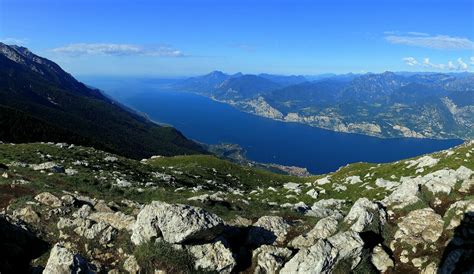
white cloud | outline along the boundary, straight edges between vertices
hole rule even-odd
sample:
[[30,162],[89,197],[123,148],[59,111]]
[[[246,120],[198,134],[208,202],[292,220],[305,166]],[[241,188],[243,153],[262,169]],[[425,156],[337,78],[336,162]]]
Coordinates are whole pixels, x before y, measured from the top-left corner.
[[146,47],[138,45],[128,44],[97,43],[93,43],[89,44],[85,43],[78,43],[76,44],[72,44],[65,46],[52,49],[53,53],[54,52],[72,55],[83,55],[87,54],[91,55],[95,55],[99,54],[104,55],[120,56],[131,55],[142,55],[164,57],[181,57],[185,55],[180,51],[167,46],[151,47]]
[[418,61],[415,58],[411,57],[404,57],[406,58],[402,58],[402,59],[406,64],[410,66],[414,66],[418,65]]
[[435,36],[424,33],[410,32],[404,35],[395,34],[391,35],[386,35],[385,40],[393,44],[400,44],[404,45],[421,47],[437,49],[474,49],[474,42],[467,38],[461,37],[454,37],[446,35],[437,35]]
[[468,69],[468,65],[461,59],[463,58],[458,58],[457,61],[458,65],[458,69],[461,70],[466,70]]
[[[442,70],[448,69],[449,70],[455,70],[464,71],[469,69],[469,68],[468,64],[463,61],[462,58],[458,58],[456,64],[449,60],[447,64],[439,63],[432,63],[429,58],[423,58],[423,62],[419,62],[416,58],[412,57],[406,57],[401,59],[409,66],[414,66],[423,67],[431,69]],[[473,61],[473,57],[471,57],[471,62]]]
[[453,61],[449,61],[447,67],[449,70],[455,70],[456,68],[452,62]]
[[429,58],[425,58],[424,57],[423,66],[436,69],[445,69],[446,66],[443,64],[439,64],[431,63]]
[[470,64],[473,65],[474,65],[474,57],[470,57]]
[[7,38],[0,38],[0,42],[5,43],[3,44],[14,45],[24,45],[28,43],[27,39],[23,39],[10,37],[5,37]]
[[407,32],[408,35],[421,36],[431,36],[427,33],[419,32]]

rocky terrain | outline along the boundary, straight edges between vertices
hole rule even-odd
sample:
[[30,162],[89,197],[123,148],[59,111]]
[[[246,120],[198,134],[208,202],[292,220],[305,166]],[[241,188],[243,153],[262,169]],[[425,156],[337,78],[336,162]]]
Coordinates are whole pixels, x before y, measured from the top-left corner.
[[237,272],[257,273],[472,273],[474,269],[474,160],[474,141],[448,150],[387,164],[356,163],[341,168],[336,172],[319,176],[295,177],[272,173],[252,167],[235,164],[207,155],[165,157],[157,156],[139,161],[122,157],[91,148],[58,143],[0,144],[0,273],[34,272],[39,273],[194,273],[200,272],[229,273]]

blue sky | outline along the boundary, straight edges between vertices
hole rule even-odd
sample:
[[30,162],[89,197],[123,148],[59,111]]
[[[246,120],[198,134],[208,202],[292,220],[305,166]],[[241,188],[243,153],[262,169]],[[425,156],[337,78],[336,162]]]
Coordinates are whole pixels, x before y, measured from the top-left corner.
[[186,76],[206,73],[212,70],[220,70],[228,72],[294,74],[345,73],[350,72],[415,71],[474,71],[474,1],[470,0],[350,1],[299,1],[295,0],[253,1],[182,1],[68,0],[0,0],[0,41],[25,45],[36,53],[51,59],[75,75],[123,75]]

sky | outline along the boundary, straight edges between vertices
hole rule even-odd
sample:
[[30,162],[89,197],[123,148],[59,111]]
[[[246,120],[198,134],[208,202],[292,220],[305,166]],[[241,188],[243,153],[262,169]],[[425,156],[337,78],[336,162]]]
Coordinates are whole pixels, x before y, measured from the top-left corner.
[[262,73],[310,75],[325,73],[356,73],[394,71],[433,71],[450,72],[474,70],[474,0],[397,0],[350,1],[246,0],[161,1],[127,0],[0,0],[0,41],[9,44],[18,44],[27,47],[33,52],[56,62],[73,75],[135,75],[169,77],[198,75],[217,70],[233,73]]

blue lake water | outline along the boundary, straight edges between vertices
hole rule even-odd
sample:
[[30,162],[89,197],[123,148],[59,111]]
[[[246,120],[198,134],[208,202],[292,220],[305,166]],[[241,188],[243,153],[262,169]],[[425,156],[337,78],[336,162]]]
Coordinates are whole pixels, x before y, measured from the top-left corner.
[[440,140],[405,138],[389,139],[383,139],[355,134],[339,133],[295,123],[282,122],[260,117],[242,112],[228,105],[214,101],[205,97],[189,93],[153,90],[153,92],[137,93],[121,101],[140,111],[147,113],[152,120],[172,125],[184,133],[187,137],[210,144],[225,143],[240,144],[247,152],[247,157],[252,160],[262,162],[305,167],[312,173],[317,174],[335,171],[340,167],[352,162],[388,162],[411,157],[444,149],[460,144],[462,140]]
[[228,105],[195,94],[180,92],[165,91],[164,88],[177,79],[162,79],[119,77],[80,77],[84,82],[107,91],[111,96],[139,111],[146,113],[152,120],[172,125],[184,133],[187,137],[210,144],[225,143],[231,143],[238,144],[246,150],[248,158],[255,161],[305,167],[311,172],[315,174],[331,172],[349,163],[360,162],[372,162],[379,163],[399,160],[452,147],[463,142],[459,140],[440,140],[405,138],[391,139],[383,139],[355,134],[339,133],[295,123],[287,123],[260,117],[242,112]]

